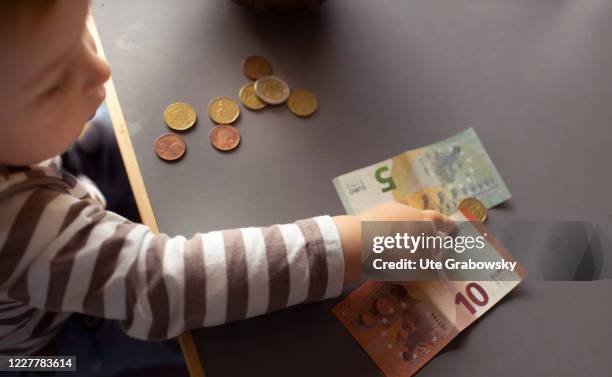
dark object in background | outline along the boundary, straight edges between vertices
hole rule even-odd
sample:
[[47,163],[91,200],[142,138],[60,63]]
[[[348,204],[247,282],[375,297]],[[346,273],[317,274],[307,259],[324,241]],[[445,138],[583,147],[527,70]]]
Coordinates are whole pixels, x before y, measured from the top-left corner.
[[233,0],[234,2],[239,4],[248,8],[262,9],[266,9],[274,11],[296,11],[316,8],[327,0]]

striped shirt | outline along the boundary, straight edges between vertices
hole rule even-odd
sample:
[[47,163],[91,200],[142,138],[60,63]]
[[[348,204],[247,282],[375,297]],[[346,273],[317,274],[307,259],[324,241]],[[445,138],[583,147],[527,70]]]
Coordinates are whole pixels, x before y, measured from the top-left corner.
[[59,169],[59,158],[40,165],[25,167],[0,167],[0,355],[30,354],[46,344],[70,313],[77,312],[120,321],[127,334],[140,339],[159,340],[174,337],[189,329],[217,325],[258,315],[297,304],[340,295],[344,277],[344,263],[340,237],[333,221],[329,216],[314,217],[289,224],[235,229],[196,234],[191,238],[154,233],[145,225],[133,223],[114,213],[105,210],[102,196],[92,186]]

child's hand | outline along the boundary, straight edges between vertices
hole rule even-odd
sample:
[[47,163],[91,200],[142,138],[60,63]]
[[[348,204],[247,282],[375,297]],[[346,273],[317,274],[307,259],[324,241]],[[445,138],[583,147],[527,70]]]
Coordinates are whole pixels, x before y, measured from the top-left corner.
[[334,220],[339,232],[344,252],[345,264],[345,284],[353,283],[358,281],[361,273],[361,221],[408,221],[431,222],[432,225],[431,230],[432,235],[437,230],[441,230],[449,233],[454,227],[454,222],[448,217],[432,210],[421,210],[398,203],[394,202],[388,202],[376,206],[356,216],[335,216]]

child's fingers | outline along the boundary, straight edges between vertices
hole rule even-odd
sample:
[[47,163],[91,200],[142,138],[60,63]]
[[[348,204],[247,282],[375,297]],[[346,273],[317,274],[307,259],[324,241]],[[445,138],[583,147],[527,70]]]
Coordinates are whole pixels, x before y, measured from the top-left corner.
[[432,221],[434,225],[436,230],[444,232],[448,234],[454,230],[456,226],[455,222],[450,218],[436,211],[432,210],[425,210],[421,213],[430,221]]

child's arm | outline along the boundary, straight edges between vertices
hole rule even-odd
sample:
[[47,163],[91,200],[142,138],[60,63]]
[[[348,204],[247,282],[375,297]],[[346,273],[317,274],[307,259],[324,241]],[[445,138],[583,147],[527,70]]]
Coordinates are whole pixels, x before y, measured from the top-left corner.
[[[397,204],[368,211],[362,217],[342,216],[334,218],[324,216],[262,228],[246,228],[197,234],[188,240],[181,236],[154,235],[145,225],[132,223],[113,213],[106,211],[96,202],[45,189],[38,190],[20,194],[13,210],[17,210],[10,232],[0,235],[0,294],[37,308],[49,311],[81,312],[96,316],[120,320],[128,334],[141,339],[163,339],[176,336],[188,329],[220,324],[257,315],[303,302],[314,301],[338,295],[344,283],[357,281],[360,269],[360,220],[436,220],[434,215]],[[12,208],[1,208],[7,215]]]

